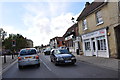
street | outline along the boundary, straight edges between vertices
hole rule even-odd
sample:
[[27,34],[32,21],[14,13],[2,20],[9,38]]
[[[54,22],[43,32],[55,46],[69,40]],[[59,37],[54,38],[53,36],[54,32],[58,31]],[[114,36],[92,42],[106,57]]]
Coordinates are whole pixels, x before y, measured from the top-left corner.
[[11,66],[7,71],[3,73],[2,77],[5,78],[117,78],[118,76],[118,72],[113,70],[102,68],[88,63],[80,61],[77,61],[75,65],[64,65],[56,66],[51,62],[50,61],[49,55],[45,55],[41,53],[40,54],[39,58],[40,57],[41,64],[39,68],[35,66],[27,66],[20,70],[18,69],[17,64],[16,62],[13,66]]

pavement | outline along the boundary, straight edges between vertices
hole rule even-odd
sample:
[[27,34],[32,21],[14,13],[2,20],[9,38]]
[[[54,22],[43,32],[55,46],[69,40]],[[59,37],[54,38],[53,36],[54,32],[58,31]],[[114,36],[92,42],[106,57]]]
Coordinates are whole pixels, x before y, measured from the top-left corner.
[[108,58],[98,57],[94,56],[90,56],[78,55],[76,53],[72,53],[76,56],[77,60],[78,60],[89,63],[93,64],[97,66],[106,68],[117,71],[120,70],[120,66],[119,68],[120,63],[120,59]]
[[0,56],[2,59],[2,73],[7,70],[10,66],[11,65],[13,65],[11,64],[17,60],[17,55],[14,56],[14,58],[13,60],[11,55],[7,55],[6,58],[6,63],[4,63],[4,56]]

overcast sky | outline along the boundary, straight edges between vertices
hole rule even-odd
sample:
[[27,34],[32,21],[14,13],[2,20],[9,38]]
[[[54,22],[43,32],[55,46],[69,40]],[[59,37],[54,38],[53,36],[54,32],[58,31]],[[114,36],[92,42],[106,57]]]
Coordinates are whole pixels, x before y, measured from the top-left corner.
[[26,2],[0,2],[0,28],[3,28],[7,33],[8,34],[12,34],[10,33],[16,34],[20,34],[29,39],[33,40],[34,44],[34,46],[38,46],[42,44],[46,45],[47,44],[48,44],[50,39],[57,36],[61,37],[65,33],[67,29],[73,25],[71,18],[73,17],[76,19],[85,6],[85,2],[80,1],[70,2],[65,2],[65,0],[63,2],[61,1],[62,2],[54,1],[56,2],[46,1]]

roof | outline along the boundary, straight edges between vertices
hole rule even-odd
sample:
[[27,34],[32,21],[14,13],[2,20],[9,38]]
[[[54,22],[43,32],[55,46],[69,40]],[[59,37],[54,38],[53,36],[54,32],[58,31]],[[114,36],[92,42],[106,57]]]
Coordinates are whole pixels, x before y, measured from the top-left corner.
[[68,36],[70,33],[75,32],[75,28],[78,27],[77,23],[73,24],[70,28],[68,28],[66,32],[63,36],[64,37]]
[[89,5],[84,8],[82,12],[77,19],[77,21],[79,21],[84,18],[86,17],[95,11],[95,10],[100,8],[104,6],[104,4],[105,6],[107,2],[103,2],[105,1],[103,0],[100,2],[94,2],[96,1],[93,2]]
[[56,39],[58,41],[64,41],[64,38],[62,37],[55,37],[49,40],[51,41]]

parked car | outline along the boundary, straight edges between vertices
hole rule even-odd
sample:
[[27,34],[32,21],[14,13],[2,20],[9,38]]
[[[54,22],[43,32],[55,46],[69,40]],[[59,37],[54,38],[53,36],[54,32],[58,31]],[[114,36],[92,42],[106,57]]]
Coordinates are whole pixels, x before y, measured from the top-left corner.
[[51,49],[50,48],[46,48],[44,51],[45,56],[46,55],[50,55]]
[[70,53],[67,49],[56,49],[54,50],[53,50],[50,56],[51,62],[52,62],[57,66],[59,64],[68,64],[69,63],[74,64],[76,61],[76,59],[74,55]]
[[23,68],[23,66],[32,65],[37,65],[39,68],[40,64],[39,56],[35,48],[24,48],[26,49],[21,49],[19,54],[18,57],[18,65],[19,69]]

